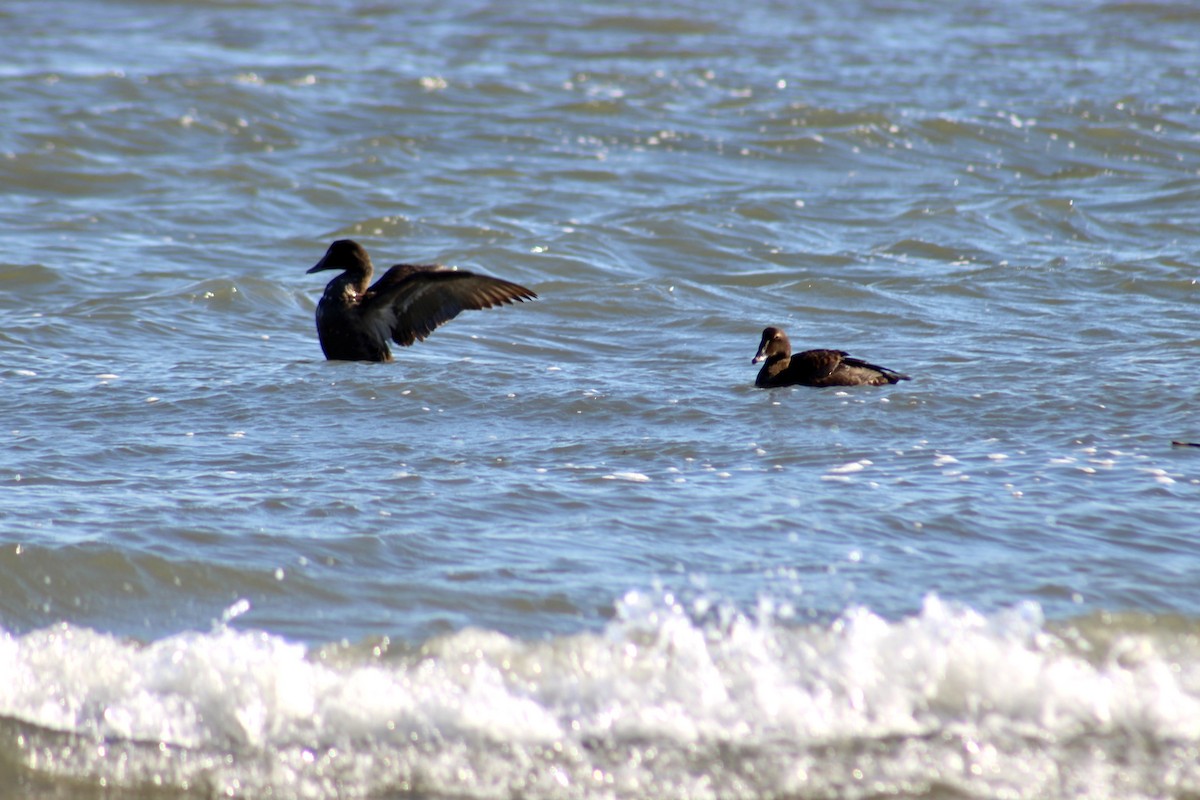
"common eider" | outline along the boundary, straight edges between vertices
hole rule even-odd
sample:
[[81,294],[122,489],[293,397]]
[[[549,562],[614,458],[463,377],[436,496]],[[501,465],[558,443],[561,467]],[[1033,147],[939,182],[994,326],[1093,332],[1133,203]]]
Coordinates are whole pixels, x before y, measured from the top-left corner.
[[751,364],[765,362],[757,375],[756,387],[769,388],[797,385],[816,387],[894,384],[902,380],[910,380],[909,376],[851,357],[844,351],[822,349],[805,351],[792,356],[788,336],[780,328],[768,327],[763,331],[759,348]]
[[409,346],[429,336],[433,330],[452,319],[464,310],[479,310],[536,298],[536,294],[527,288],[505,280],[435,265],[400,264],[393,266],[368,289],[374,269],[366,250],[356,242],[346,239],[333,242],[325,254],[307,273],[338,269],[342,273],[329,282],[316,308],[316,325],[322,350],[328,360],[387,362],[392,360],[388,342]]

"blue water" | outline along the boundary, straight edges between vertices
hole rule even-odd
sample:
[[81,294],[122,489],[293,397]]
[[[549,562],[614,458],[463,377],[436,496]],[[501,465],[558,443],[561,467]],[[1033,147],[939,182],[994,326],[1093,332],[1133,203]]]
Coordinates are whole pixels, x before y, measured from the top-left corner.
[[[1200,277],[1197,11],[1185,4],[1074,3],[952,4],[653,4],[285,4],[12,3],[0,12],[0,395],[0,777],[28,796],[95,797],[112,790],[237,797],[1182,797],[1200,792],[1198,448],[1195,384]],[[324,362],[312,319],[327,273],[304,274],[338,237],[359,240],[377,264],[438,262],[506,278],[537,291],[538,302],[462,315],[388,365]],[[764,326],[784,327],[797,347],[835,347],[914,377],[892,387],[754,389],[753,355]]]

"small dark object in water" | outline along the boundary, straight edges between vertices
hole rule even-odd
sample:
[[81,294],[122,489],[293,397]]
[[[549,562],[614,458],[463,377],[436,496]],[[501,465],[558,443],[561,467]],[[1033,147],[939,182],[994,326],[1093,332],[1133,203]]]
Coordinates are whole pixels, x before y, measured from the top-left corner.
[[332,242],[323,258],[307,272],[312,273],[324,270],[342,270],[341,274],[329,282],[316,308],[316,324],[322,349],[328,360],[387,362],[392,360],[388,340],[406,347],[430,335],[433,330],[452,319],[464,310],[477,310],[537,298],[535,293],[517,284],[488,276],[431,265],[398,264],[390,268],[374,285],[368,286],[374,269],[366,250],[351,239]]
[[1200,448],[1200,443],[1189,442],[1179,441],[1172,441],[1172,446],[1185,447],[1195,447]]
[[848,356],[846,352],[835,350],[808,350],[792,356],[789,338],[780,328],[767,327],[763,332],[758,352],[751,363],[765,362],[756,379],[756,387],[765,388],[799,385],[816,387],[894,384],[902,380],[910,380],[909,376]]

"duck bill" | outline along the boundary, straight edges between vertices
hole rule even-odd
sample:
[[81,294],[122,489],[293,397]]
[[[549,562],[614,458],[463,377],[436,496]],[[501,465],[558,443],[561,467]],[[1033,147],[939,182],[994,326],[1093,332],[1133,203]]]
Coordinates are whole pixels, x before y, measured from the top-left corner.
[[306,274],[309,274],[329,269],[334,269],[334,267],[329,264],[329,253],[327,252],[315,265],[306,271]]
[[756,364],[766,360],[767,356],[762,348],[760,348],[756,355],[752,359],[751,363]]

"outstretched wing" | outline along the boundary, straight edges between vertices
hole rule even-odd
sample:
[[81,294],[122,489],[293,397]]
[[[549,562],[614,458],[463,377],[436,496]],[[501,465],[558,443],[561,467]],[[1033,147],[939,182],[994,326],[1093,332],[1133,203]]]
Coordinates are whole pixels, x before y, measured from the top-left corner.
[[452,319],[464,310],[479,310],[536,298],[536,293],[515,283],[466,271],[452,270],[440,267],[401,264],[392,267],[365,294],[360,307],[362,316],[372,327],[401,346],[409,346],[429,336],[436,328]]

